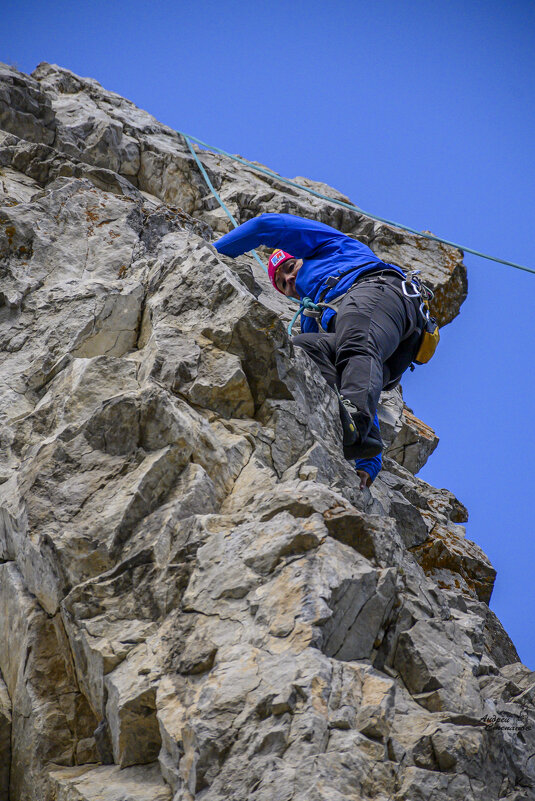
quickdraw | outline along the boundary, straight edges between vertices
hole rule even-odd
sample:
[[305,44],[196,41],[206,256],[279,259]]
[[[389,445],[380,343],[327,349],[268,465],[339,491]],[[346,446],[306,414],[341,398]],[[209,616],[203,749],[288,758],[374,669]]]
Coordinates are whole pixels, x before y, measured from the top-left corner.
[[417,277],[421,271],[419,270],[412,270],[407,273],[402,285],[402,289],[405,296],[411,298],[421,296],[424,302],[428,303],[433,299],[434,295],[433,291],[427,286]]

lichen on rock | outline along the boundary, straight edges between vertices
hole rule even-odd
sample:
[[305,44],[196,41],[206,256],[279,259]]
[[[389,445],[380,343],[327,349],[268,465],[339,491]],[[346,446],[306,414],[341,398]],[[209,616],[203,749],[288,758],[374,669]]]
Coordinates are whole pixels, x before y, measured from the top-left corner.
[[[306,354],[292,345],[285,330],[292,311],[249,255],[233,260],[219,255],[211,243],[231,225],[210,194],[182,137],[116,94],[54,65],[40,64],[31,77],[3,65],[0,70],[0,708],[0,796],[11,801],[204,801],[294,799],[428,799],[529,799],[535,791],[534,674],[521,664],[513,644],[488,606],[496,573],[480,547],[465,538],[466,509],[448,490],[433,488],[415,476],[437,445],[436,434],[404,405],[400,389],[383,394],[379,417],[388,448],[383,469],[371,489],[360,490],[355,469],[342,458],[337,401]],[[369,244],[382,259],[420,270],[435,290],[435,312],[442,325],[454,320],[468,291],[462,252],[383,224],[260,174],[226,157],[203,151],[201,156],[214,185],[240,223],[263,211],[288,212],[319,219]],[[331,199],[344,199],[334,188],[320,187]],[[490,725],[501,716],[511,726]]]

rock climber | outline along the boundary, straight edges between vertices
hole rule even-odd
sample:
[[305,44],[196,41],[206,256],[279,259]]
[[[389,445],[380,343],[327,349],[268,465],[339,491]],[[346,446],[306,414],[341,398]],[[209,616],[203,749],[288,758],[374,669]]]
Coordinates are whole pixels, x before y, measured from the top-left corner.
[[371,485],[380,470],[383,445],[376,411],[381,391],[393,388],[413,361],[419,348],[424,322],[420,309],[421,299],[400,266],[383,262],[363,243],[321,222],[289,214],[264,213],[240,225],[214,243],[219,253],[235,257],[261,245],[276,248],[269,260],[268,275],[275,289],[286,296],[298,299],[308,298],[320,306],[314,310],[303,309],[301,316],[301,334],[292,337],[293,344],[304,349],[317,364],[325,380],[338,394],[343,433],[344,457],[355,460],[362,487]]

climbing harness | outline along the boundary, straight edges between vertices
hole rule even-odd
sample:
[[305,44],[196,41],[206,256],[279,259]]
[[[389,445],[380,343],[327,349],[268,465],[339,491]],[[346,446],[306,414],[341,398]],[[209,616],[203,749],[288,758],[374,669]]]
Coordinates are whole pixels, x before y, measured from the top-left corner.
[[[435,318],[430,315],[429,303],[434,297],[433,291],[418,278],[421,270],[413,270],[406,273],[402,283],[402,295],[412,300],[420,297],[419,312],[423,320],[422,335],[418,351],[413,362],[419,365],[429,362],[436,350],[440,339],[439,328]],[[303,299],[288,327],[288,335],[292,337],[292,329],[300,314],[315,319],[321,332],[327,333],[320,322],[324,313],[328,308],[337,313],[338,307],[348,291],[352,289],[354,284],[344,293],[327,303],[323,300],[328,292],[337,285],[342,278],[360,268],[355,266],[337,275],[328,277],[317,303],[307,296]],[[392,274],[402,278],[401,274],[396,270],[388,269],[375,271],[363,276],[361,280],[376,279],[378,275],[382,278],[386,274]]]
[[[361,265],[355,266],[347,269],[338,274],[332,276],[328,276],[324,283],[324,287],[319,296],[317,302],[313,302],[311,298],[307,297],[302,300],[300,309],[298,310],[288,327],[288,333],[291,337],[291,331],[298,317],[301,313],[305,316],[315,318],[321,332],[326,333],[326,329],[322,327],[321,320],[326,309],[330,309],[337,313],[338,307],[345,296],[346,292],[341,294],[325,303],[325,298],[329,291],[335,287],[341,279],[358,270],[360,271],[368,265],[375,265],[376,261],[371,261]],[[397,271],[380,270],[383,272],[391,272],[400,275]],[[370,277],[375,274],[370,272]]]

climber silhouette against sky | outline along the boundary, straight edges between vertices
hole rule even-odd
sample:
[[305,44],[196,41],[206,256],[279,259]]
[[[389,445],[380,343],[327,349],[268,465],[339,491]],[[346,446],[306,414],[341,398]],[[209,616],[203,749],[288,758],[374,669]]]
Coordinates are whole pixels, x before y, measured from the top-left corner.
[[366,245],[321,222],[289,214],[263,214],[242,224],[215,242],[216,249],[222,254],[235,257],[261,245],[277,248],[269,260],[268,275],[274,287],[285,296],[301,299],[308,297],[316,304],[323,304],[319,311],[303,311],[301,315],[301,334],[292,338],[293,344],[304,349],[318,366],[326,382],[338,392],[343,434],[344,457],[355,460],[362,486],[371,484],[380,470],[383,446],[376,411],[381,391],[395,386],[418,352],[425,320],[420,312],[421,299],[414,284],[407,285],[405,273],[398,266],[381,261]]

